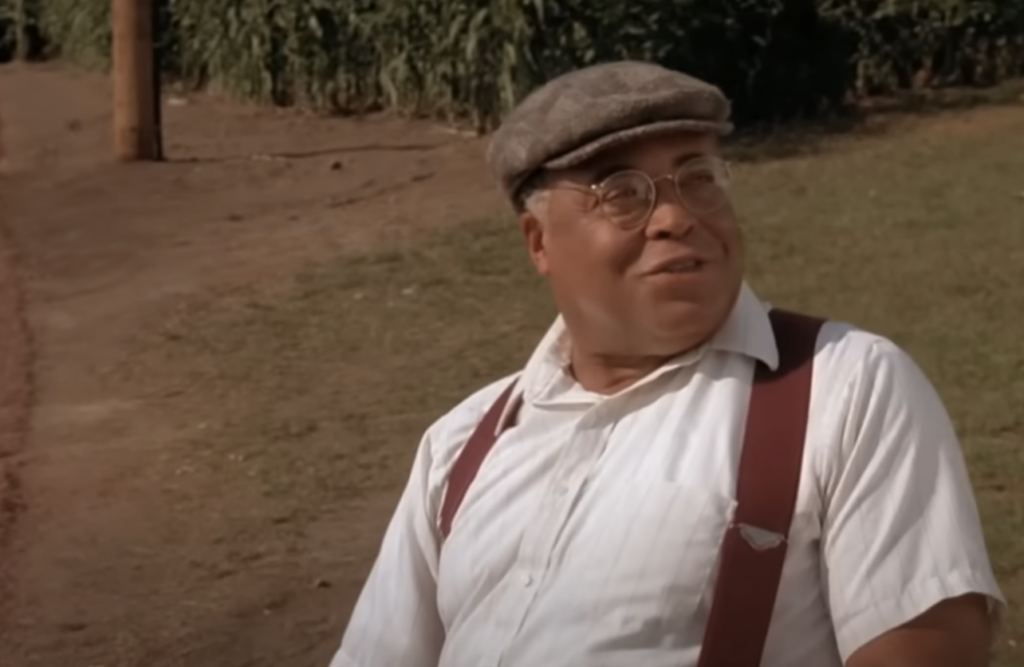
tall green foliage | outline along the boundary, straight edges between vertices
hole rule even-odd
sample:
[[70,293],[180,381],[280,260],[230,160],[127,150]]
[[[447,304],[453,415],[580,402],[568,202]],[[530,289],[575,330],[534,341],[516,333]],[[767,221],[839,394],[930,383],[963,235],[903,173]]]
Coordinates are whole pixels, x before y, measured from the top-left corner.
[[1024,0],[820,0],[818,4],[822,14],[849,32],[855,39],[855,76],[851,86],[857,94],[865,94],[932,85],[984,85],[1021,74],[1024,63]]
[[11,59],[26,59],[38,56],[42,46],[39,31],[39,0],[0,0],[0,62]]
[[[190,85],[215,87],[244,98],[272,104],[300,104],[333,111],[352,112],[383,108],[488,127],[526,91],[545,79],[580,65],[621,58],[655,60],[718,82],[734,100],[739,121],[808,117],[832,110],[854,97],[927,86],[982,85],[1024,74],[1024,0],[160,0],[160,44],[166,76]],[[0,58],[11,53],[12,8],[23,1],[33,5],[32,18],[51,54],[89,65],[106,65],[110,44],[109,0],[0,0]]]

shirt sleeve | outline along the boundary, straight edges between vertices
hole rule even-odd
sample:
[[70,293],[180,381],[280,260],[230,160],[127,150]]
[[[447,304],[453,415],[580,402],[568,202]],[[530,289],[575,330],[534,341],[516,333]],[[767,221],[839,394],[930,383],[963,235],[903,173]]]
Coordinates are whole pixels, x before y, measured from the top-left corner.
[[882,339],[873,342],[846,387],[845,413],[838,417],[838,464],[824,484],[825,511],[822,540],[824,578],[839,648],[844,661],[861,646],[918,616],[945,599],[976,592],[988,596],[996,614],[1004,602],[991,569],[974,496],[957,436],[938,394],[916,364],[895,345]]
[[355,607],[340,647],[329,667],[437,667],[444,640],[444,629],[437,609],[436,583],[439,543],[433,517],[428,481],[432,461],[430,439],[429,431],[420,445],[409,479],[387,529],[378,555]]

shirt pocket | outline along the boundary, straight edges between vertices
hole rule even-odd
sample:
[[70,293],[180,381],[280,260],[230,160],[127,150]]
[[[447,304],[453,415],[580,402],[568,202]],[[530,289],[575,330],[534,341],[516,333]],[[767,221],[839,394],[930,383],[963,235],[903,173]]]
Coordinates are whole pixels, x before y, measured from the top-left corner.
[[580,541],[588,553],[576,555],[590,566],[580,568],[580,588],[594,593],[594,598],[622,631],[643,629],[649,642],[652,632],[670,643],[669,634],[681,639],[697,618],[706,615],[711,592],[708,588],[717,562],[724,535],[735,510],[735,500],[699,487],[670,482],[648,480],[607,496],[600,509],[588,518],[588,539]]

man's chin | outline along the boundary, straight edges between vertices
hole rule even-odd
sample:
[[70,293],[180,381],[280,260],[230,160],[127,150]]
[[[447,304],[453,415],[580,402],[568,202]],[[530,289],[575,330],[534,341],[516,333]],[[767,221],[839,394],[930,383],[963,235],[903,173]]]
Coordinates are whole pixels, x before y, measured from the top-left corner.
[[713,337],[721,327],[731,311],[732,301],[727,303],[717,300],[711,302],[685,299],[660,300],[651,305],[649,321],[652,334],[659,342],[658,346],[663,349],[674,348],[682,352],[698,346]]

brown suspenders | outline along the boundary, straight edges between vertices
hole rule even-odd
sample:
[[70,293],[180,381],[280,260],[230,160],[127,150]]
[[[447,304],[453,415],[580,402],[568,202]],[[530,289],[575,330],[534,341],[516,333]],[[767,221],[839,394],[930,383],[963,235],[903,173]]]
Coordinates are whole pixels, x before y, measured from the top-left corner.
[[759,667],[771,620],[786,553],[786,541],[758,540],[764,530],[787,538],[794,512],[801,475],[801,466],[809,409],[814,352],[822,321],[783,311],[771,311],[770,316],[779,354],[779,367],[773,372],[761,363],[757,365],[749,406],[737,480],[735,515],[723,541],[719,572],[698,667]]
[[[810,398],[813,362],[817,338],[823,321],[790,312],[774,310],[769,313],[779,353],[779,366],[774,372],[760,362],[756,368],[749,405],[737,480],[735,516],[725,535],[721,550],[720,567],[698,667],[759,667],[771,620],[786,553],[786,542],[795,507],[799,485]],[[491,407],[463,449],[453,467],[441,511],[440,526],[443,537],[450,533],[453,518],[483,461],[497,440],[499,421],[516,385],[514,381]],[[519,404],[511,406],[506,425],[514,423]]]

